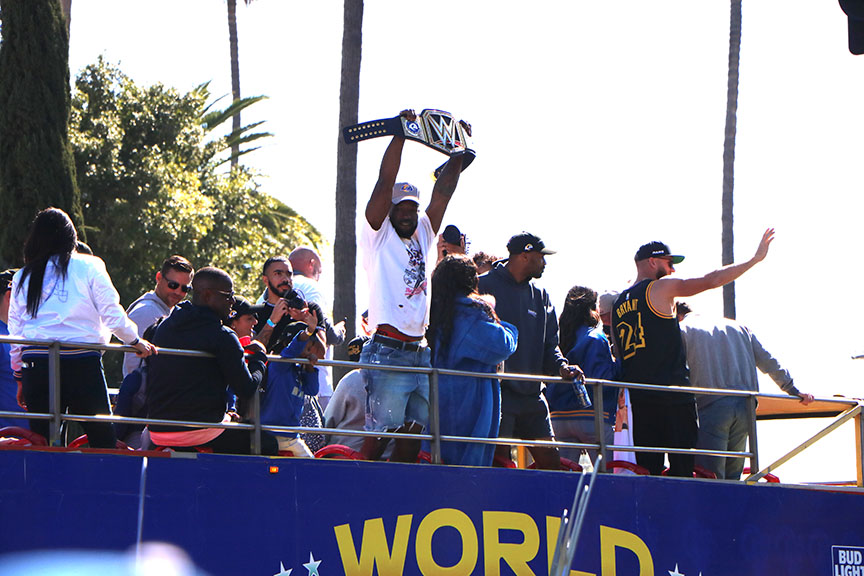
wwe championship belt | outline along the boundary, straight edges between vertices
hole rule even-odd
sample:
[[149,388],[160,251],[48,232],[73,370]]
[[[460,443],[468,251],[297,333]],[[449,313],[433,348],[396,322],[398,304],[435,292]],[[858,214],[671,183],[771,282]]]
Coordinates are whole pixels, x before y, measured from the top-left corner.
[[[399,136],[422,143],[448,156],[454,153],[464,152],[462,170],[468,167],[474,159],[476,155],[470,144],[470,136],[462,124],[454,119],[450,113],[433,109],[424,109],[413,122],[403,116],[361,123],[343,128],[343,139],[349,144],[372,138],[387,136]],[[446,163],[435,169],[434,177],[438,178]]]

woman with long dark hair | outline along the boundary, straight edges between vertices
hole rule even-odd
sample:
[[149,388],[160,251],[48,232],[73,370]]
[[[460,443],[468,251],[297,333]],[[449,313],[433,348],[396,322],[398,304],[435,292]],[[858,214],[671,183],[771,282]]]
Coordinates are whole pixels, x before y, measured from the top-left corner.
[[[138,354],[143,357],[155,352],[155,347],[146,341],[138,338],[136,325],[127,317],[102,260],[94,256],[81,254],[76,251],[77,233],[68,215],[60,209],[49,208],[37,213],[24,246],[24,266],[13,278],[9,318],[9,333],[26,339],[63,341],[60,353],[61,409],[84,415],[111,414],[100,351],[74,347],[74,342],[108,344],[112,333],[122,341],[136,348]],[[18,382],[18,402],[29,411],[43,413],[49,411],[49,391],[48,350],[46,346],[13,344],[11,352],[12,367]],[[110,423],[82,422],[91,447],[114,448],[116,443],[113,427]],[[31,430],[48,437],[48,422],[43,420],[31,420]]]
[[[438,368],[490,373],[516,350],[518,331],[513,325],[499,320],[492,306],[477,294],[478,278],[476,268],[472,260],[462,255],[449,255],[437,266],[433,274],[430,322],[427,336],[432,352],[432,366]],[[440,375],[439,382],[440,429],[441,434],[468,437],[497,438],[500,421],[500,384],[498,379],[463,376]],[[445,442],[441,445],[444,464],[487,466],[491,465],[495,446],[482,444]]]
[[[574,286],[568,292],[562,312],[559,318],[559,345],[570,363],[579,365],[588,379],[618,380],[619,369],[613,357],[608,340],[604,334],[597,309],[597,292],[587,287]],[[577,398],[576,393],[570,383],[555,383],[548,386],[546,393],[550,408],[551,419],[556,439],[562,441],[592,443],[597,442],[594,419],[594,408],[584,408]],[[605,386],[603,390],[603,416],[604,436],[606,443],[613,444],[613,428],[617,407],[618,388]],[[577,462],[580,456],[580,449],[561,449],[561,455]],[[593,386],[586,385],[591,403],[595,403]],[[596,456],[596,450],[588,450],[589,457],[593,461]]]

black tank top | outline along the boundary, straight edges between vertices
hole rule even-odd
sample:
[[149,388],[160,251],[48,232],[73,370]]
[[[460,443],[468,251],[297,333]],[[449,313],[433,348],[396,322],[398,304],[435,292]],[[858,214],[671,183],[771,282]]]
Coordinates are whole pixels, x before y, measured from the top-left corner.
[[[663,385],[689,386],[688,372],[679,324],[675,315],[661,314],[649,304],[648,297],[654,281],[644,280],[624,291],[615,302],[612,313],[612,321],[619,354],[622,362],[622,381]],[[635,400],[680,404],[693,402],[693,395],[650,391],[630,390],[631,398]]]

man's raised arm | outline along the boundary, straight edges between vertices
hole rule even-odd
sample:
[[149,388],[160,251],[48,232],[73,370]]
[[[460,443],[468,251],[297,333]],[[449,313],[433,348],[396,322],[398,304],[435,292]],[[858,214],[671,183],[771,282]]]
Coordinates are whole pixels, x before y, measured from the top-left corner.
[[745,262],[727,265],[698,278],[680,279],[665,277],[657,281],[652,290],[652,305],[655,299],[659,303],[668,301],[670,309],[672,300],[677,297],[689,297],[711,289],[725,285],[735,280],[766,257],[775,232],[773,228],[769,228],[765,232],[753,257]]
[[[458,183],[462,170],[465,152],[463,150],[452,154],[435,183],[426,213],[429,218],[433,231],[437,234],[443,219],[446,209]],[[459,120],[469,136],[471,135],[471,125],[464,121]]]
[[[403,137],[394,136],[384,154],[379,171],[379,176],[372,194],[366,206],[365,214],[367,221],[374,230],[379,230],[389,213],[391,206],[393,189],[401,163],[401,156],[405,141]],[[404,110],[399,114],[406,117],[410,121],[416,120],[416,115],[413,110]]]

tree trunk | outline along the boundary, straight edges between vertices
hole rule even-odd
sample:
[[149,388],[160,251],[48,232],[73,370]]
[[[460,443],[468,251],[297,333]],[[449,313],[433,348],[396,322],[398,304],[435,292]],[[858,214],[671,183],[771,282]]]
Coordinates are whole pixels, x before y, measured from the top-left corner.
[[29,225],[38,211],[51,206],[61,208],[69,214],[82,237],[85,230],[68,131],[70,111],[70,89],[68,63],[69,44],[59,0],[0,0],[3,40],[0,46],[0,171],[0,213],[4,219],[0,231],[0,260],[5,266],[22,264],[22,247]]
[[[345,144],[340,134],[337,140],[336,226],[334,248],[334,321],[346,317],[347,341],[356,336],[356,234],[357,191],[356,183],[357,161],[357,146]],[[363,0],[344,0],[344,6],[339,127],[358,123],[359,89],[362,40]],[[346,347],[339,347],[337,351],[337,359],[347,359]],[[333,374],[336,382],[348,369],[336,369]]]
[[[730,35],[728,65],[727,100],[723,163],[722,226],[722,265],[734,263],[733,201],[734,197],[734,164],[737,121],[738,93],[742,19],[742,0],[731,0]],[[736,318],[734,282],[723,287],[724,317],[732,319]]]
[[[233,101],[238,101],[241,97],[240,90],[239,67],[238,40],[237,31],[236,14],[237,0],[227,0],[228,16],[229,40],[232,94]],[[236,167],[238,163],[239,149],[239,144],[234,144],[231,148],[231,160],[230,164],[232,168]],[[239,111],[232,117],[232,131],[236,131],[240,128],[241,122],[241,116]]]
[[72,0],[61,0],[61,6],[65,23],[67,37],[71,37],[71,10]]

